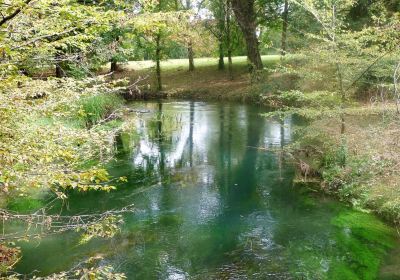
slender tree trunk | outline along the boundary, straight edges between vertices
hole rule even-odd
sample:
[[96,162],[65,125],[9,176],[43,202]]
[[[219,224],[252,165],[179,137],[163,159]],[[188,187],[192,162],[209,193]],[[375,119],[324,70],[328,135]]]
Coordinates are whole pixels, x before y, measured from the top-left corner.
[[288,18],[288,0],[285,0],[284,7],[284,9],[282,17],[283,22],[282,27],[281,47],[281,54],[282,58],[286,55],[287,43],[287,36]]
[[161,69],[161,64],[160,66],[161,58],[161,47],[160,43],[161,39],[161,36],[158,32],[156,39],[156,70],[157,86],[157,90],[160,91],[162,90]]
[[344,89],[343,82],[343,78],[342,74],[340,61],[337,59],[337,55],[336,54],[338,50],[338,47],[336,41],[336,6],[332,4],[332,18],[331,27],[333,31],[331,41],[332,39],[333,45],[333,55],[335,56],[336,60],[335,64],[336,68],[339,87],[341,99],[340,109],[341,129],[340,131],[342,135],[345,133],[346,127],[345,117],[344,113],[346,98],[346,93]]
[[228,68],[229,76],[230,80],[233,80],[233,70],[232,55],[232,51],[231,32],[231,11],[232,13],[231,1],[229,0],[227,0],[226,5],[226,40],[228,51],[227,49],[228,61]]
[[[343,77],[340,62],[338,58],[338,48],[336,40],[336,31],[337,33],[336,26],[336,7],[334,3],[332,6],[332,18],[331,27],[332,31],[331,40],[333,44],[333,50],[332,54],[333,54],[336,60],[335,64],[336,68],[339,87],[340,94],[341,98],[340,109],[340,118],[341,126],[340,130],[341,136],[341,149],[346,149],[346,138],[345,134],[346,128],[345,112],[346,92],[343,85]],[[342,167],[345,167],[347,163],[347,154],[344,152],[342,152],[343,158],[341,159],[341,163]]]
[[228,68],[229,76],[230,80],[233,80],[233,67],[232,56],[232,52],[229,48],[228,51]]
[[336,62],[337,74],[338,76],[339,86],[341,97],[341,111],[340,115],[341,123],[341,134],[344,134],[345,132],[346,125],[345,121],[344,110],[346,100],[346,96],[343,85],[343,78],[340,63],[338,62]]
[[224,59],[224,55],[223,44],[221,40],[219,43],[219,55],[218,70],[224,70],[225,68]]
[[56,55],[55,56],[56,63],[55,64],[56,68],[55,70],[55,74],[57,78],[63,78],[65,76],[64,73],[64,72],[61,65],[61,56],[62,56],[60,51],[57,51]]
[[258,39],[256,33],[256,19],[254,5],[254,0],[231,0],[232,7],[236,17],[239,25],[244,35],[246,42],[247,52],[247,56],[251,64],[251,71],[255,69],[258,70],[263,68],[261,57],[259,50],[259,46]]
[[[117,59],[113,57],[112,59],[111,57],[111,65],[110,70],[111,72],[115,72],[118,71],[118,66]],[[115,52],[118,48],[119,40],[120,40],[120,36],[117,35],[114,40],[114,45],[113,47]]]
[[194,61],[194,54],[192,40],[189,40],[188,47],[188,51],[189,67],[189,71],[191,72],[195,70]]
[[[191,72],[195,70],[194,61],[194,55],[193,46],[192,37],[191,39],[189,34],[188,52],[189,68],[189,72]],[[186,0],[186,10],[190,10],[192,6],[191,4],[191,0]]]

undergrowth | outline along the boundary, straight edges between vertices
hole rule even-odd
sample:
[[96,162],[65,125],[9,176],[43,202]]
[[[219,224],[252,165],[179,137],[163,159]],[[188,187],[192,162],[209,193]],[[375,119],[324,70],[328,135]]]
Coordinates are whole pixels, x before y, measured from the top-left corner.
[[400,162],[398,155],[399,145],[396,137],[400,133],[396,119],[382,121],[382,118],[354,117],[348,119],[348,126],[347,131],[344,135],[340,135],[338,121],[331,118],[327,118],[314,121],[307,127],[299,131],[297,141],[289,147],[300,160],[307,162],[311,169],[316,170],[313,174],[318,174],[322,181],[321,188],[325,191],[336,196],[342,200],[350,203],[355,207],[363,210],[368,209],[376,212],[391,222],[400,223],[400,192],[398,188],[399,175],[396,169]]

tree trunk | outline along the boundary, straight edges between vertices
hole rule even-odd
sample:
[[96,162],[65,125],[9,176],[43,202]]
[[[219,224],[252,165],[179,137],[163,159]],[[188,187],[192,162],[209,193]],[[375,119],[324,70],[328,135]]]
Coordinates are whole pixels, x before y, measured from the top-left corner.
[[64,73],[64,72],[61,65],[61,54],[58,50],[55,56],[55,62],[56,60],[55,64],[56,68],[55,70],[55,74],[57,78],[63,78],[65,76]]
[[231,32],[231,11],[232,9],[230,0],[227,0],[226,7],[226,40],[228,51],[227,49],[228,61],[228,68],[229,76],[230,80],[233,80],[233,70],[232,55],[232,51]]
[[[113,72],[117,72],[118,70],[118,66],[117,59],[113,57],[111,59],[111,64],[110,71]],[[114,40],[114,47],[113,47],[115,52],[117,52],[118,48],[119,40],[120,40],[120,36],[117,35]]]
[[[189,72],[195,71],[193,70],[195,69],[194,62],[194,55],[192,39],[189,34],[188,50],[189,68]],[[186,9],[189,10],[191,9],[191,0],[186,0]]]
[[190,40],[188,44],[188,51],[189,67],[189,71],[191,72],[195,70],[194,61],[194,55],[192,41]]
[[247,47],[247,55],[249,60],[251,64],[251,69],[254,69],[253,68],[257,70],[263,69],[263,66],[260,53],[259,50],[258,43],[258,39],[255,32],[255,29],[251,28],[247,29],[246,27],[245,36]]
[[157,86],[157,90],[160,91],[162,90],[161,69],[160,63],[161,59],[161,45],[160,47],[161,35],[159,34],[157,34],[156,41],[156,70]]
[[118,65],[116,60],[114,59],[111,60],[111,64],[110,71],[112,72],[116,72],[118,69]]
[[219,42],[219,57],[218,70],[224,70],[225,67],[224,62],[224,56],[223,43],[221,42]]
[[283,58],[286,54],[287,44],[287,36],[288,18],[288,0],[285,0],[284,7],[284,9],[282,17],[283,21],[282,28],[281,47],[281,55]]
[[228,51],[228,68],[229,76],[230,80],[233,80],[233,67],[232,56],[232,52],[229,48]]
[[232,7],[236,17],[239,25],[244,35],[246,42],[247,52],[247,56],[251,64],[250,70],[258,70],[263,68],[263,66],[259,49],[258,39],[256,33],[256,19],[254,7],[254,0],[232,0]]
[[59,78],[63,78],[64,76],[64,72],[62,68],[58,62],[56,65],[56,77]]

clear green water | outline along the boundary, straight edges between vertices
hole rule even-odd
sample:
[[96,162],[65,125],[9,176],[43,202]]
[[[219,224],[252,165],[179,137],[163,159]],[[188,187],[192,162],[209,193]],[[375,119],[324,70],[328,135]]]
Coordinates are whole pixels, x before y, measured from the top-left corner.
[[[75,232],[21,244],[24,254],[16,269],[19,273],[29,273],[36,270],[42,275],[65,270],[90,257],[101,255],[106,263],[125,273],[129,279],[347,279],[396,279],[381,266],[395,242],[393,230],[371,215],[352,210],[330,199],[304,192],[293,187],[294,167],[279,153],[268,151],[267,148],[278,148],[292,140],[293,120],[287,119],[283,124],[259,117],[262,109],[253,106],[217,103],[185,102],[151,103],[135,103],[132,107],[152,111],[137,118],[136,133],[122,135],[117,144],[119,153],[116,161],[110,164],[110,172],[116,176],[127,176],[129,182],[119,186],[119,190],[109,193],[71,194],[65,214],[94,213],[117,208],[134,203],[137,211],[124,217],[125,223],[120,234],[111,239],[96,239],[79,246],[80,238]],[[395,271],[391,265],[388,270]]]

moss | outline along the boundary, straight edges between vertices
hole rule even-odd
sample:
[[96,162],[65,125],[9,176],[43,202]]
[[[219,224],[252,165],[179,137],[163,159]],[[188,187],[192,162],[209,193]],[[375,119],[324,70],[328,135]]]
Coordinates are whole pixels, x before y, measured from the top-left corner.
[[348,209],[337,213],[323,228],[330,228],[327,235],[319,235],[318,231],[313,232],[300,242],[297,240],[288,244],[288,254],[295,262],[291,264],[290,269],[295,279],[323,279],[346,280],[368,280],[377,279],[382,258],[383,260],[387,251],[394,246],[395,236],[394,230],[370,214]]
[[346,266],[346,265],[338,263],[340,264],[335,264],[333,265],[331,270],[329,276],[330,279],[341,280],[359,280],[359,277],[350,269]]
[[385,247],[392,247],[394,243],[393,239],[395,234],[393,229],[372,215],[371,214],[355,211],[347,211],[332,219],[331,223],[336,226],[342,228],[348,228],[352,230],[356,235],[366,240],[371,242],[375,242]]
[[350,210],[341,213],[330,221],[336,227],[335,244],[340,253],[344,258],[339,261],[334,261],[329,272],[330,279],[361,279],[365,280],[372,279],[376,279],[379,271],[380,262],[383,258],[387,250],[393,247],[395,235],[393,229],[386,225],[370,214]]

